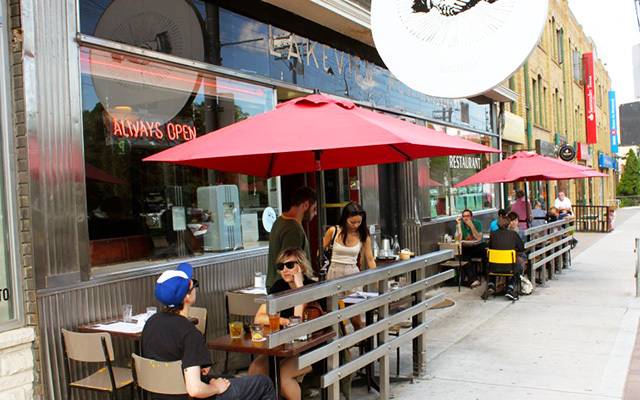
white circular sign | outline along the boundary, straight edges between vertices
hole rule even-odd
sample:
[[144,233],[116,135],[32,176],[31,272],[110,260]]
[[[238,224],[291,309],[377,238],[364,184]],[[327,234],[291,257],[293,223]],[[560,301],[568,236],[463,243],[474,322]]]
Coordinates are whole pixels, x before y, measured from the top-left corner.
[[263,212],[262,219],[262,223],[264,228],[267,232],[271,232],[272,228],[273,225],[277,218],[277,216],[275,210],[271,207],[266,207]]
[[547,19],[548,0],[373,0],[371,8],[372,33],[376,47],[387,67],[399,80],[414,90],[436,97],[453,98],[467,98],[486,92],[502,83],[521,67],[532,52],[541,36]]
[[[175,117],[199,88],[201,79],[197,72],[185,69],[179,69],[172,66],[114,54],[107,58],[102,50],[92,50],[91,63],[91,71],[96,93],[104,107],[112,115],[121,114],[120,109],[125,109],[134,114],[147,114],[155,120],[164,123]],[[164,0],[115,0],[106,9],[96,24],[94,35],[117,42],[198,61],[204,61],[204,39],[201,20],[197,11],[188,1]]]

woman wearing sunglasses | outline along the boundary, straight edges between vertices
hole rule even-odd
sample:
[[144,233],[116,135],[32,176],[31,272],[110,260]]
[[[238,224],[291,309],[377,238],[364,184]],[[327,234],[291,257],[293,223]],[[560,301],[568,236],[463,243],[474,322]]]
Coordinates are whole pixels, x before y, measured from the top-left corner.
[[[314,283],[310,278],[314,273],[304,252],[300,249],[286,249],[279,253],[276,262],[276,266],[279,277],[269,289],[268,294],[275,294],[286,290],[299,288],[307,284]],[[295,378],[312,371],[312,366],[298,370],[296,366],[297,355],[280,360],[280,380],[282,396],[288,400],[299,400],[301,396],[300,386]],[[249,366],[248,374],[269,374],[268,356],[260,355]],[[291,308],[280,311],[280,325],[285,327],[289,326],[289,317],[294,316],[302,317],[305,303]],[[255,324],[269,325],[269,316],[266,311],[266,305],[261,305],[254,319]]]
[[[339,225],[328,229],[323,240],[323,246],[325,249],[332,243],[332,253],[328,272],[327,279],[335,279],[361,272],[357,262],[361,252],[363,252],[369,268],[375,268],[376,265],[372,250],[371,238],[369,232],[366,221],[366,213],[360,204],[352,202],[348,204],[344,207],[339,221]],[[361,329],[364,325],[360,316],[354,316],[350,320],[355,330]],[[353,288],[345,294],[352,294],[362,288]]]

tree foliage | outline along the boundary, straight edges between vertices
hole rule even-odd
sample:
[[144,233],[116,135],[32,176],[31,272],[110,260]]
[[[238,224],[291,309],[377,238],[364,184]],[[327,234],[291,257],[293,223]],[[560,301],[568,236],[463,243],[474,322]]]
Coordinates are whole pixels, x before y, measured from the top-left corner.
[[634,151],[631,149],[627,155],[624,173],[622,175],[617,187],[617,196],[636,196],[640,195],[640,160],[636,155]]

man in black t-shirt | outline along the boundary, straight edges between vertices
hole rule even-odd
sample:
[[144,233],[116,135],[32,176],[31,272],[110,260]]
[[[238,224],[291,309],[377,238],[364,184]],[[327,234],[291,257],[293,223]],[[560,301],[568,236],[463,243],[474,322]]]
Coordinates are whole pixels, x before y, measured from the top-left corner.
[[269,378],[265,375],[256,375],[228,379],[209,375],[212,361],[202,335],[187,318],[191,306],[195,303],[198,280],[192,279],[193,269],[189,263],[182,263],[174,270],[164,272],[156,282],[155,297],[167,307],[163,311],[155,314],[146,322],[142,335],[142,352],[144,357],[160,361],[182,361],[185,383],[188,395],[152,395],[153,399],[187,400],[193,398],[224,400],[275,400],[275,391]]

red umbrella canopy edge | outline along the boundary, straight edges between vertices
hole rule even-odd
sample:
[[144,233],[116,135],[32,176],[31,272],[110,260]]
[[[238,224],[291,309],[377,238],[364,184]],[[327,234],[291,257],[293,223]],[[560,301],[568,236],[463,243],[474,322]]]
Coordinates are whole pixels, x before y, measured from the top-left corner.
[[[163,151],[144,159],[144,161],[158,161],[245,174],[260,177],[268,177],[323,170],[406,161],[429,157],[478,153],[497,153],[499,150],[414,124],[392,117],[358,107],[352,102],[323,95],[312,95],[282,103],[274,109],[209,133],[193,140]],[[316,162],[316,154],[320,156],[320,166]]]

